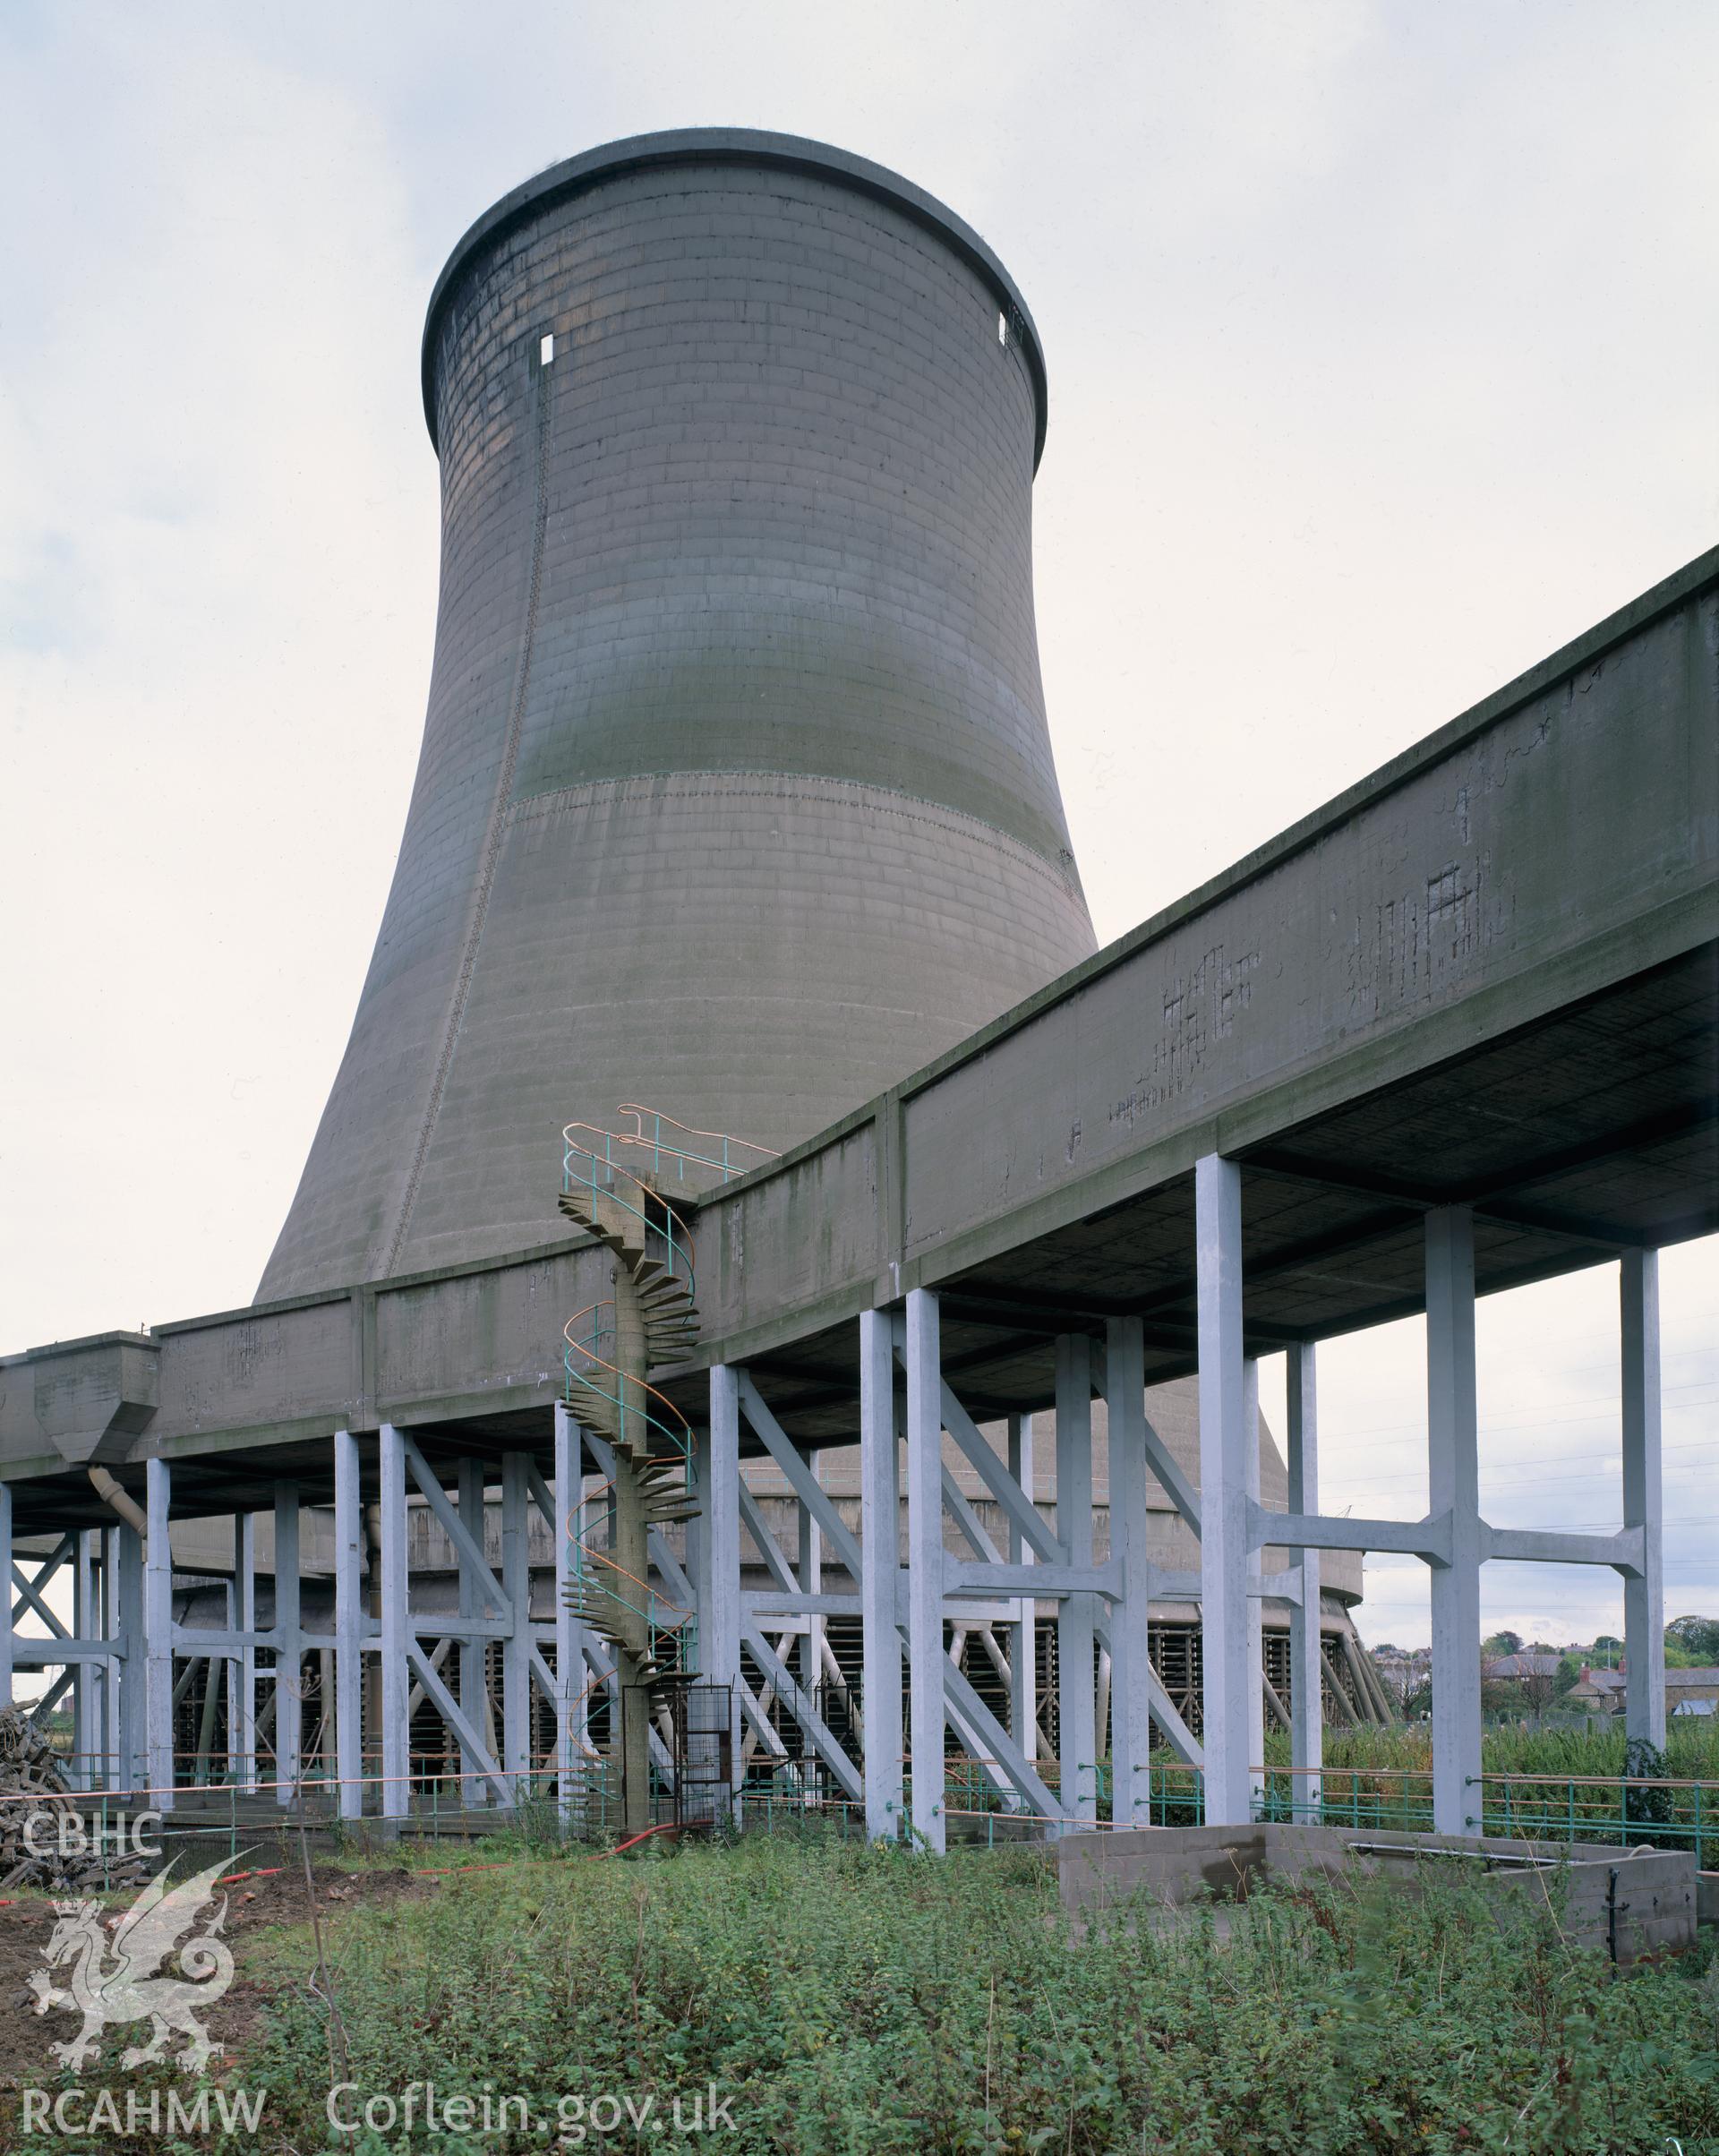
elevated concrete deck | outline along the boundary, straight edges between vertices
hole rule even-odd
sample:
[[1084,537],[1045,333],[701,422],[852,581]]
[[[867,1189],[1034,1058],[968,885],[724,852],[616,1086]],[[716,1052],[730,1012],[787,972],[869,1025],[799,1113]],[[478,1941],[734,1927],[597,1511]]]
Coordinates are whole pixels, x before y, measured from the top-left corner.
[[[1246,1348],[1253,1355],[1411,1313],[1424,1306],[1422,1215],[1430,1205],[1474,1204],[1477,1286],[1487,1293],[1719,1228],[1719,550],[1703,557],[1215,880],[784,1159],[697,1206],[701,1357],[663,1382],[690,1415],[703,1417],[708,1364],[745,1362],[789,1435],[814,1447],[856,1438],[855,1321],[918,1285],[941,1290],[944,1369],[975,1414],[1036,1410],[1053,1399],[1053,1336],[1144,1314],[1149,1384],[1195,1367],[1193,1162],[1215,1151],[1242,1162]],[[137,1492],[150,1455],[174,1459],[175,1514],[262,1504],[273,1476],[300,1476],[307,1502],[327,1501],[331,1431],[408,1425],[429,1456],[549,1445],[566,1316],[605,1293],[606,1253],[553,1229],[557,1134],[544,1132],[544,1243],[517,1254],[158,1328],[37,1348],[0,1361],[0,1476],[13,1485],[18,1528],[106,1522],[84,1471],[94,1461]]]

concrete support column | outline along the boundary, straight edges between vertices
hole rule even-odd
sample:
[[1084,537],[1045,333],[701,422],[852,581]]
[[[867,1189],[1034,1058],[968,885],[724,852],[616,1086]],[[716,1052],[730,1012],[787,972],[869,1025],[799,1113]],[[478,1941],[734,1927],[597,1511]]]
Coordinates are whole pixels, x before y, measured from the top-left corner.
[[586,1630],[569,1605],[568,1594],[573,1584],[573,1536],[583,1485],[583,1435],[566,1405],[555,1406],[553,1480],[556,1515],[552,1523],[557,1692],[555,1768],[560,1813],[564,1822],[574,1818],[581,1792],[582,1762],[586,1748],[585,1670]]
[[277,1795],[282,1807],[295,1802],[301,1779],[303,1721],[299,1522],[299,1491],[295,1481],[277,1481],[274,1492],[274,1626],[278,1642],[275,1658],[274,1727]]
[[[1290,1611],[1290,1668],[1292,1753],[1292,1812],[1296,1818],[1317,1824],[1321,1815],[1323,1715],[1321,1608],[1321,1558],[1318,1550],[1289,1550],[1288,1562],[1300,1570],[1301,1600]],[[1312,1342],[1291,1345],[1287,1351],[1287,1510],[1293,1514],[1312,1516],[1319,1514],[1316,1352]]]
[[121,1631],[118,1534],[115,1527],[101,1530],[101,1634],[111,1650],[103,1664],[100,1717],[101,1787],[110,1791],[119,1788],[124,1780],[121,1731],[122,1664],[118,1651]]
[[148,1787],[149,1777],[146,1730],[147,1655],[144,1617],[144,1559],[142,1536],[127,1522],[117,1528],[118,1633],[122,1645],[123,1670],[120,1690],[118,1785],[129,1793],[139,1794]]
[[1119,1827],[1150,1825],[1150,1667],[1149,1649],[1150,1561],[1144,1408],[1143,1329],[1140,1319],[1108,1321],[1106,1356],[1111,1557],[1122,1562],[1124,1597],[1113,1604],[1109,1628],[1112,1667],[1111,1717],[1112,1823]]
[[[740,1410],[738,1370],[717,1365],[710,1372],[710,1427],[708,1436],[708,1477],[704,1495],[707,1524],[708,1576],[701,1608],[701,1652],[709,1681],[734,1688],[737,1701],[740,1675]],[[734,1748],[736,1786],[740,1774],[740,1746]]]
[[941,1854],[945,1847],[945,1654],[943,1636],[942,1428],[939,1307],[935,1294],[916,1288],[907,1296],[905,1330],[907,1405],[908,1561],[910,1727],[909,1733],[912,1827],[929,1850]]
[[[796,1574],[802,1594],[817,1595],[822,1593],[822,1538],[817,1521],[803,1499],[796,1504]],[[825,1622],[819,1614],[808,1614],[807,1628],[799,1643],[799,1680],[808,1698],[813,1698],[823,1676],[822,1654]],[[814,1478],[822,1483],[821,1453],[812,1452],[808,1463]]]
[[398,1429],[385,1423],[380,1432],[380,1533],[381,1789],[381,1816],[387,1820],[406,1818],[410,1810],[409,1702],[410,1682],[405,1447]]
[[335,1748],[339,1792],[338,1809],[341,1818],[361,1818],[363,1802],[362,1735],[362,1653],[363,1649],[362,1562],[363,1531],[360,1491],[357,1439],[348,1430],[337,1430],[333,1439],[335,1493]]
[[[1096,1714],[1093,1597],[1083,1594],[1062,1596],[1057,1621],[1059,1676],[1060,1805],[1065,1819],[1089,1824],[1097,1820],[1098,1752]],[[1056,1341],[1056,1446],[1057,1536],[1070,1566],[1090,1567],[1093,1562],[1090,1341],[1083,1335],[1060,1335]]]
[[1438,1833],[1471,1835],[1481,1832],[1482,1765],[1479,1587],[1480,1537],[1478,1490],[1473,1224],[1468,1207],[1433,1209],[1425,1217],[1427,1359],[1430,1511],[1450,1514],[1451,1564],[1431,1568],[1433,1826]]
[[13,1496],[10,1484],[0,1481],[0,1708],[13,1704],[14,1674],[13,1567]]
[[165,1811],[175,1808],[173,1736],[172,1558],[169,1526],[171,1471],[167,1461],[152,1458],[146,1462],[146,1540],[143,1621],[146,1645],[145,1708],[146,1774],[152,1805]]
[[[73,1787],[87,1790],[95,1787],[100,1747],[98,1697],[102,1679],[100,1664],[88,1660],[78,1663],[73,1681]],[[80,1530],[74,1553],[73,1635],[81,1642],[94,1641],[102,1636],[98,1573],[100,1530]],[[9,1562],[0,1576],[10,1582]]]
[[[459,1644],[458,1706],[466,1723],[480,1736],[489,1732],[492,1720],[487,1681],[487,1642],[466,1638]],[[479,1552],[486,1551],[486,1500],[483,1461],[467,1456],[459,1460],[458,1471],[458,1517]],[[469,1559],[458,1552],[458,1611],[461,1617],[477,1619],[493,1613]],[[466,1808],[487,1806],[492,1792],[474,1752],[461,1742],[461,1803]]]
[[696,1664],[701,1681],[710,1681],[710,1650],[713,1619],[711,1597],[710,1521],[711,1455],[710,1433],[708,1425],[694,1427],[692,1433],[692,1483],[697,1500],[697,1510],[686,1525],[687,1570],[694,1598],[694,1638],[697,1651]]
[[[1028,1762],[1038,1757],[1037,1668],[1038,1653],[1036,1604],[1033,1596],[1023,1596],[1017,1602],[1015,1620],[1009,1629],[1011,1686],[1010,1732]],[[1006,1418],[1008,1473],[1022,1490],[1029,1504],[1033,1502],[1035,1483],[1032,1416],[1017,1415]],[[1030,1565],[1037,1561],[1037,1553],[1022,1535],[1018,1523],[1010,1522],[1008,1553],[1012,1564]]]
[[900,1560],[900,1476],[891,1319],[886,1313],[863,1312],[860,1318],[862,1673],[866,1822],[868,1838],[894,1842],[900,1832],[902,1801],[902,1651],[897,1607]]
[[[1248,1697],[1249,1803],[1258,1806],[1266,1795],[1263,1770],[1265,1731],[1263,1607],[1261,1593],[1263,1551],[1255,1545],[1247,1552],[1247,1650],[1251,1674]],[[1256,1505],[1261,1499],[1258,1366],[1255,1357],[1244,1360],[1244,1461],[1247,1498]]]
[[[229,1780],[237,1787],[254,1792],[257,1784],[255,1717],[255,1647],[248,1643],[229,1659],[227,1676],[227,1741]],[[249,1633],[256,1630],[255,1564],[255,1522],[253,1514],[241,1511],[234,1519],[234,1579],[232,1603],[236,1630]]]
[[1239,1167],[1215,1153],[1201,1158],[1195,1168],[1202,1537],[1202,1698],[1205,1822],[1210,1825],[1243,1825],[1250,1819],[1250,1692],[1260,1690],[1259,1664],[1250,1663],[1247,1582],[1247,1452],[1258,1435],[1246,1427]]
[[1663,1750],[1665,1741],[1665,1700],[1661,1440],[1661,1368],[1657,1252],[1647,1250],[1626,1253],[1621,1269],[1623,1526],[1643,1529],[1643,1567],[1639,1577],[1624,1577],[1624,1613],[1627,1738],[1644,1740]]
[[528,1534],[530,1458],[522,1451],[509,1451],[503,1455],[501,1586],[511,1625],[503,1643],[502,1663],[503,1765],[516,1804],[531,1794],[530,1681],[530,1587]]

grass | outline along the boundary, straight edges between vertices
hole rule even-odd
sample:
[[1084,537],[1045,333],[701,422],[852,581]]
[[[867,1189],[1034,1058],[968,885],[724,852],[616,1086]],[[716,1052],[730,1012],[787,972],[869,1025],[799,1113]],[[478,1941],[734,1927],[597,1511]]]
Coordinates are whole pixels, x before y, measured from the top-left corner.
[[[341,2077],[398,2098],[410,2082],[433,2080],[440,2099],[519,2092],[550,2122],[563,2097],[649,2102],[659,2126],[575,2145],[867,2156],[1132,2150],[1203,2156],[1373,2156],[1483,2151],[1550,2156],[1698,2146],[1719,2134],[1719,1974],[1708,1952],[1618,1981],[1602,1956],[1569,1948],[1548,1912],[1536,1918],[1439,1879],[1419,1906],[1334,1888],[1255,1894],[1223,1939],[1210,1918],[1163,1935],[1116,1911],[1082,1942],[1070,1938],[1042,1852],[960,1852],[939,1862],[808,1829],[647,1862],[552,1862],[451,1879],[432,1895],[342,1916],[335,1984],[347,2044]],[[406,2145],[394,2134],[329,2134],[328,2014],[309,1986],[309,1947],[291,1934],[269,1942],[273,2006],[228,2083],[270,2090],[266,2150],[380,2152]],[[483,2130],[409,2144],[454,2156],[544,2147],[542,2135]],[[677,2132],[672,2106],[713,2085],[728,2100],[733,2131]],[[559,2120],[578,2130],[589,2108]]]
[[[1662,1773],[1672,1781],[1706,1784],[1704,1789],[1624,1790],[1626,1742],[1622,1731],[1488,1729],[1483,1740],[1487,1832],[1589,1841],[1646,1840],[1666,1848],[1697,1849],[1704,1868],[1719,1868],[1719,1732],[1709,1722],[1671,1723]],[[1426,1724],[1327,1731],[1324,1750],[1326,1815],[1378,1826],[1425,1826],[1430,1804],[1431,1731]],[[1287,1769],[1290,1757],[1287,1732],[1273,1730],[1267,1734],[1266,1765]],[[1268,1784],[1274,1801],[1287,1805],[1295,1779],[1281,1772]],[[1509,1784],[1491,1776],[1546,1776],[1544,1784]]]
[[[1624,1772],[1625,1737],[1621,1729],[1608,1726],[1592,1731],[1495,1727],[1484,1732],[1484,1765],[1488,1775],[1620,1775]],[[1431,1725],[1417,1724],[1326,1731],[1323,1748],[1326,1762],[1336,1767],[1431,1767]],[[1673,1778],[1710,1780],[1719,1785],[1719,1725],[1707,1720],[1673,1721],[1668,1724],[1665,1773]],[[1287,1732],[1268,1732],[1267,1758],[1273,1764],[1286,1763],[1289,1755]]]

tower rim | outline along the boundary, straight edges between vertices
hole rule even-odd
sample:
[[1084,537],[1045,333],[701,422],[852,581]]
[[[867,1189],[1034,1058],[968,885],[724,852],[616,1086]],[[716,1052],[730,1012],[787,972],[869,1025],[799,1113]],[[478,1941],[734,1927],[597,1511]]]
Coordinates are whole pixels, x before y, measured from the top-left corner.
[[1034,472],[1042,456],[1048,424],[1048,381],[1039,332],[1018,286],[995,252],[973,228],[937,199],[887,167],[814,139],[760,130],[699,127],[653,132],[602,144],[552,165],[504,194],[470,226],[452,249],[432,288],[426,312],[420,358],[423,406],[432,444],[440,456],[435,399],[434,342],[441,311],[456,281],[475,257],[529,217],[620,175],[676,165],[731,164],[796,171],[832,179],[895,209],[938,237],[988,285],[1012,320],[1011,333],[1019,337],[1033,387],[1035,408]]

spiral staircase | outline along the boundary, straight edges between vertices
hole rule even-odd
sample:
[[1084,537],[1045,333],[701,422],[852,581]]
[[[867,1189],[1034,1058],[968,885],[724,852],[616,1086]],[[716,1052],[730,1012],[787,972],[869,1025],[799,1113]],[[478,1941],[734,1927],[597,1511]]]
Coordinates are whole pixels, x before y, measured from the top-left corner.
[[618,1134],[573,1123],[564,1129],[561,1212],[613,1254],[615,1296],[577,1313],[565,1327],[566,1398],[577,1419],[606,1441],[612,1451],[613,1475],[600,1491],[579,1496],[568,1524],[573,1544],[573,1577],[565,1592],[569,1605],[615,1653],[623,1685],[643,1689],[654,1720],[670,1687],[685,1680],[694,1662],[692,1613],[666,1604],[649,1583],[648,1532],[688,1520],[697,1513],[690,1425],[677,1407],[647,1382],[650,1370],[686,1360],[699,1338],[692,1245],[684,1219],[658,1187],[667,1172],[684,1183],[688,1168],[728,1179],[767,1156],[764,1149],[677,1125],[654,1111],[629,1105],[634,1128]]
[[606,1441],[612,1451],[614,1473],[603,1490],[584,1498],[573,1515],[574,1574],[566,1596],[576,1615],[611,1646],[635,1657],[633,1679],[656,1696],[665,1681],[666,1635],[685,1632],[690,1613],[666,1608],[649,1587],[646,1566],[628,1567],[614,1555],[619,1521],[630,1516],[647,1530],[687,1520],[698,1510],[691,1462],[691,1433],[683,1416],[646,1381],[645,1370],[683,1359],[698,1339],[690,1244],[681,1219],[645,1178],[613,1160],[611,1134],[569,1129],[560,1211],[614,1254],[616,1297],[577,1313],[565,1327],[567,1398],[577,1419]]

